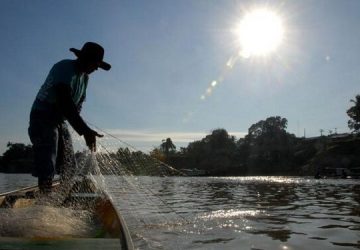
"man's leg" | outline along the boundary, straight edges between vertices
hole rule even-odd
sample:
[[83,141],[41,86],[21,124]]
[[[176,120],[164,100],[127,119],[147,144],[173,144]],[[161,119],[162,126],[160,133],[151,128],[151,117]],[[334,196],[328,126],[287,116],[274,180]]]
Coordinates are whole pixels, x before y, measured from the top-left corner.
[[55,168],[57,152],[58,138],[58,130],[55,126],[50,123],[45,122],[40,120],[31,120],[30,124],[28,132],[29,132],[30,139],[33,145],[34,157],[34,161],[35,165],[32,173],[34,177],[38,177],[38,181],[39,187],[41,192],[47,193],[51,191],[52,181],[55,174]]
[[73,147],[71,135],[68,129],[67,123],[63,123],[59,125],[59,131],[58,152],[56,162],[56,168],[62,182],[63,182],[74,176],[76,169],[76,162]]

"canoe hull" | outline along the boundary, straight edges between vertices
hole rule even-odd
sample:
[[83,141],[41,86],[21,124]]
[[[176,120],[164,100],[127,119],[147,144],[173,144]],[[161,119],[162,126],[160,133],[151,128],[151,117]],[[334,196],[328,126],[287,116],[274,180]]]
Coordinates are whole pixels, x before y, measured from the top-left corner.
[[[116,209],[111,200],[105,193],[101,193],[95,192],[93,183],[87,179],[87,183],[82,183],[75,185],[73,189],[59,207],[74,209],[82,209],[86,208],[91,211],[96,221],[97,234],[90,238],[74,237],[68,237],[60,238],[55,235],[43,238],[11,237],[2,237],[0,231],[0,249],[27,249],[73,249],[68,246],[72,244],[78,247],[74,249],[95,249],[95,246],[99,244],[99,248],[104,249],[134,249],[130,234],[125,221]],[[36,205],[37,199],[40,195],[38,186],[34,186],[25,188],[2,194],[0,194],[0,208],[5,209],[30,208]],[[55,182],[53,186],[53,193],[60,187],[59,182]],[[53,246],[50,248],[44,248],[44,246]],[[36,245],[36,248],[31,247]]]

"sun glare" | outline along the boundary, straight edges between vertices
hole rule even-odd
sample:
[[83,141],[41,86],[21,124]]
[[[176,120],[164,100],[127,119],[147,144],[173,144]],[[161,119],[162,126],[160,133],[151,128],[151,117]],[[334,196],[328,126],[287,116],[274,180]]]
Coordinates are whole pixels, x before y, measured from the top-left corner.
[[284,32],[282,21],[279,15],[272,11],[267,9],[258,9],[247,13],[237,26],[235,30],[239,43],[240,47],[240,55],[245,57],[254,56],[264,56],[269,54],[275,51],[279,46],[283,40]]

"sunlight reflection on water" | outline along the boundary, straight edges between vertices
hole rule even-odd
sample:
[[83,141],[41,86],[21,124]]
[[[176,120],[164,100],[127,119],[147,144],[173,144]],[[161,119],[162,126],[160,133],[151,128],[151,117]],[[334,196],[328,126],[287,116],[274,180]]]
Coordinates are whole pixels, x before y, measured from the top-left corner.
[[136,245],[139,249],[319,249],[343,249],[360,248],[360,180],[344,180],[340,179],[316,180],[309,178],[287,177],[131,177],[105,176],[106,186],[115,203],[127,221]]
[[222,210],[214,211],[210,213],[205,215],[199,216],[200,219],[206,220],[210,220],[220,218],[228,218],[226,219],[242,217],[247,216],[255,216],[262,212],[259,210],[247,210],[241,211],[232,209],[230,210]]
[[[161,244],[164,249],[185,249],[189,248],[202,249],[310,249],[340,249],[351,246],[358,247],[358,243],[360,227],[359,211],[360,197],[358,180],[316,180],[308,178],[286,177],[197,177],[178,178],[170,177],[164,178],[144,177],[137,179],[144,187],[153,190],[151,195],[161,197],[161,201],[157,204],[145,202],[134,195],[130,198],[142,212],[142,216],[150,218],[161,213],[165,216],[167,221],[179,221],[178,216],[184,217],[186,222],[170,228],[165,226],[149,231],[137,227],[138,242],[142,247],[151,249],[154,245]],[[164,211],[170,208],[171,211]]]

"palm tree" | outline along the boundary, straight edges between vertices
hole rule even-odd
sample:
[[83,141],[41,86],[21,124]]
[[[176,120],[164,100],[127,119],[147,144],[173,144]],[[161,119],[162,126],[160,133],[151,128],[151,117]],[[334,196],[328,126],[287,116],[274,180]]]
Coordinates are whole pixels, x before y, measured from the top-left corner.
[[176,150],[176,146],[173,143],[171,139],[172,138],[162,139],[162,144],[160,146],[161,151],[165,154],[166,157],[168,157],[170,153],[172,153]]

